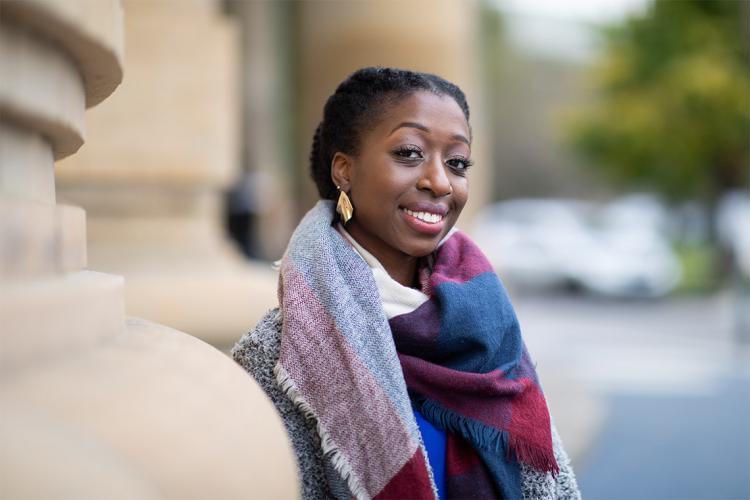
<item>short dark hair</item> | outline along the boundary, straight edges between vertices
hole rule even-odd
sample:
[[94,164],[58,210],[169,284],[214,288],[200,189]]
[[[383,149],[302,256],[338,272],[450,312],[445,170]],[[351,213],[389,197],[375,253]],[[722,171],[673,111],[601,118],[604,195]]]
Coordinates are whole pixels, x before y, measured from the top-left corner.
[[357,154],[361,135],[364,130],[376,123],[386,104],[393,103],[417,91],[428,91],[442,96],[447,95],[453,98],[462,110],[468,124],[470,112],[464,94],[459,87],[436,75],[394,68],[376,67],[365,67],[351,74],[342,82],[328,99],[324,107],[323,117],[314,134],[310,156],[311,175],[322,199],[336,199],[338,192],[331,178],[331,165],[334,154],[340,152],[353,155]]

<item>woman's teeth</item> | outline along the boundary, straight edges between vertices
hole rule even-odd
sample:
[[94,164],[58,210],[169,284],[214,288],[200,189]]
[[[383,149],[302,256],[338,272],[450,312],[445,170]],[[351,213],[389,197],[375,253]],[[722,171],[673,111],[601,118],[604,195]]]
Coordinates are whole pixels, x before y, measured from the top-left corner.
[[422,221],[429,223],[435,223],[439,222],[443,219],[442,215],[425,212],[419,211],[421,212],[415,212],[405,208],[403,210],[408,214]]

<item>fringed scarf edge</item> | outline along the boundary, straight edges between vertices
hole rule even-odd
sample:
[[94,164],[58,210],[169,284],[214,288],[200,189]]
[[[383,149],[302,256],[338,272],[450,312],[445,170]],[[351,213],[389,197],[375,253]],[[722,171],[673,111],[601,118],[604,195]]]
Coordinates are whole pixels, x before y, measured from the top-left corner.
[[370,495],[357,476],[343,451],[336,445],[325,427],[317,416],[314,410],[301,393],[292,378],[279,361],[274,367],[273,371],[277,382],[284,393],[302,413],[305,418],[314,422],[321,441],[321,448],[323,452],[324,458],[329,458],[334,468],[344,480],[353,496],[358,500],[370,500]]
[[444,430],[456,433],[482,449],[495,453],[504,453],[508,456],[514,457],[519,461],[543,472],[550,472],[555,476],[559,473],[559,467],[553,454],[541,447],[532,445],[525,441],[515,438],[511,434],[504,430],[486,426],[467,417],[461,416],[428,399],[420,401],[420,410],[426,418]]

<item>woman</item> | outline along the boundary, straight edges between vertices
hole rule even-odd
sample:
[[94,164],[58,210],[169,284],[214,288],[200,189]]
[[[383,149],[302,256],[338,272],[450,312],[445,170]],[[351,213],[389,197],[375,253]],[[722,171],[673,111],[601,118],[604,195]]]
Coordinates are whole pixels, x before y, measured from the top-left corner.
[[387,68],[363,68],[348,77],[328,100],[313,140],[311,170],[322,200],[305,216],[293,235],[280,267],[279,305],[233,348],[233,357],[258,380],[277,407],[287,427],[300,465],[303,498],[579,498],[575,478],[550,419],[545,401],[507,294],[482,253],[463,233],[452,229],[468,197],[467,171],[471,165],[471,132],[467,102],[460,88],[434,75]]

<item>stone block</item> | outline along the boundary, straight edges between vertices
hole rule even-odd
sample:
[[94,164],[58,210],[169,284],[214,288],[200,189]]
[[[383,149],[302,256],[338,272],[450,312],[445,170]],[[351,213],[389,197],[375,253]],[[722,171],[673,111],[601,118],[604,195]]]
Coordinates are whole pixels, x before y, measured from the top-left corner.
[[80,271],[57,276],[27,281],[5,280],[0,283],[0,316],[2,323],[0,358],[0,372],[5,376],[19,367],[31,368],[50,361],[83,352],[105,339],[116,337],[122,333],[124,320],[123,277],[90,271]]
[[3,21],[25,28],[34,33],[35,37],[47,39],[61,51],[68,54],[79,69],[84,82],[86,107],[94,106],[110,95],[123,79],[123,13],[120,0],[3,0],[2,5]]
[[43,409],[25,406],[21,403],[3,401],[3,417],[0,427],[0,496],[5,499],[44,500],[106,499],[111,500],[154,500],[163,498],[145,479],[141,471],[136,470],[111,447],[101,441],[90,431],[51,415]]
[[4,121],[0,121],[0,195],[7,195],[51,204],[55,202],[55,189],[54,162],[50,143],[39,134],[16,127]]
[[160,271],[126,273],[125,293],[128,314],[136,314],[184,331],[220,348],[229,348],[245,333],[251,329],[269,309],[277,306],[277,272],[272,270],[269,265],[246,263],[235,265],[212,266],[208,260],[190,270],[165,269]]
[[[0,407],[13,409],[18,418],[2,421],[3,435],[9,435],[8,425],[15,425],[28,434],[27,421],[49,438],[51,443],[64,445],[65,455],[53,448],[41,449],[33,436],[29,447],[16,446],[17,455],[11,459],[15,472],[43,485],[61,476],[61,471],[71,470],[74,485],[64,479],[63,484],[78,493],[76,498],[139,498],[158,492],[158,498],[186,500],[261,498],[299,498],[296,465],[282,424],[273,406],[249,375],[219,351],[188,335],[143,320],[129,318],[121,335],[104,339],[93,349],[53,362],[39,361],[0,380]],[[101,483],[112,477],[112,490],[101,496]],[[83,472],[105,474],[82,483]],[[48,466],[55,472],[52,476],[37,473]],[[4,469],[9,458],[0,456],[0,468]],[[46,430],[42,427],[46,419],[56,424]],[[49,491],[38,485],[33,485],[36,491]],[[63,455],[65,464],[56,463]],[[102,463],[93,465],[101,457]]]
[[[0,22],[0,114],[4,122],[11,122],[29,131],[41,134],[51,143],[54,156],[57,160],[76,152],[83,143],[84,129],[85,93],[81,76],[74,60],[47,40],[36,37],[24,29]],[[3,2],[3,18],[7,7]]]
[[87,264],[86,225],[86,214],[81,208],[67,205],[54,205],[0,195],[0,274],[0,279],[7,280],[26,278],[52,277],[52,275],[84,269]]

